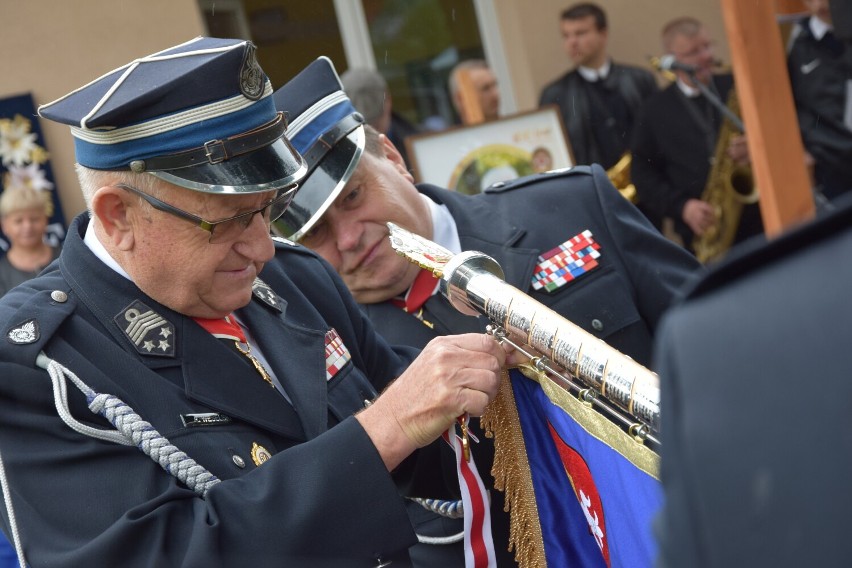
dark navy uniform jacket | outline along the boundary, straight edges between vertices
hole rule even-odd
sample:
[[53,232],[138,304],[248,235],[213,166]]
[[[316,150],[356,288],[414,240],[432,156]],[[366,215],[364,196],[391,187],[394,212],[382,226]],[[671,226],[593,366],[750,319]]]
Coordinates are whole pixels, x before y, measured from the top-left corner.
[[[476,250],[492,256],[503,268],[507,282],[644,365],[650,364],[654,332],[662,314],[672,302],[679,287],[701,267],[693,256],[661,235],[640,212],[617,192],[600,166],[577,166],[567,171],[534,175],[491,187],[482,194],[469,196],[427,185],[417,186],[422,193],[448,208],[456,223],[462,250]],[[439,294],[426,301],[422,317],[431,327],[389,302],[361,306],[377,330],[394,343],[421,348],[437,335],[484,331],[487,320],[461,314]],[[599,266],[551,293],[533,290],[531,283],[538,257],[586,230],[590,230],[600,249]],[[505,550],[509,531],[501,492],[491,491],[492,529],[500,567],[511,565],[513,557]],[[487,481],[493,457],[493,441],[480,435],[480,444],[472,444],[477,467]]]
[[[416,541],[398,490],[370,439],[352,415],[399,373],[406,365],[375,333],[328,264],[302,247],[278,243],[275,258],[259,276],[275,293],[260,288],[250,304],[238,311],[292,401],[292,405],[235,352],[231,352],[193,321],[159,304],[95,257],[82,241],[87,219],[84,214],[74,222],[60,258],[40,276],[15,289],[0,301],[0,448],[24,551],[33,566],[372,566],[405,550]],[[175,445],[222,480],[202,499],[137,449],[92,438],[72,430],[57,416],[50,376],[35,364],[39,351],[67,367],[95,391],[117,395]],[[136,345],[125,332],[130,307],[150,309],[166,321],[165,346]],[[326,381],[325,334],[333,327],[351,353],[351,361]],[[83,395],[69,381],[67,396],[73,418],[91,427],[110,428],[109,422],[88,410]],[[210,425],[185,427],[182,416],[206,413],[222,415]],[[257,466],[250,455],[255,443],[272,456]],[[4,528],[8,535],[9,515],[4,511]]]
[[849,300],[852,278],[852,200],[845,198],[845,208],[759,247],[751,243],[706,274],[666,316],[657,339],[663,417],[661,471],[666,503],[659,524],[661,566],[705,568],[738,566],[783,568],[848,566],[852,557],[852,541],[849,537],[849,512],[852,508],[852,473],[850,415],[852,408],[852,304]]
[[[426,185],[417,186],[422,193],[448,208],[457,225],[462,249],[480,251],[494,258],[503,268],[507,282],[644,365],[650,365],[653,333],[663,312],[671,303],[678,289],[700,266],[692,256],[662,236],[635,207],[628,203],[613,187],[600,166],[576,166],[566,171],[534,175],[490,187],[484,194],[468,196]],[[398,343],[421,347],[436,335],[484,330],[485,321],[460,314],[437,294],[426,303],[423,318],[436,326],[431,329],[389,302],[362,306],[380,333]],[[586,230],[590,230],[600,249],[599,266],[551,292],[533,290],[531,283],[538,257]]]

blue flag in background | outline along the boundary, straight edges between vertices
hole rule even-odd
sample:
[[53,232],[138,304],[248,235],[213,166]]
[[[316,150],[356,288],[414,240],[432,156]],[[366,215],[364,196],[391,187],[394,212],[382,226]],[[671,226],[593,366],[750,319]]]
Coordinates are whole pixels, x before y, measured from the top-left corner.
[[514,370],[510,375],[532,483],[547,566],[576,567],[644,568],[652,566],[656,556],[656,547],[651,528],[652,520],[662,505],[662,490],[658,477],[658,457],[604,417],[546,379],[539,383]]

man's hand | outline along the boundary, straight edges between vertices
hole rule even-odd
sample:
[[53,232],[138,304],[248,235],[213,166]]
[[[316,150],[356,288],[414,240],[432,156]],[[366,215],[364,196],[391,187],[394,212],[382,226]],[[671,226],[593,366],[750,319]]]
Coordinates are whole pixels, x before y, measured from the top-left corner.
[[699,237],[716,222],[716,215],[712,205],[704,201],[696,199],[690,199],[685,204],[683,208],[682,217],[685,224]]
[[356,415],[383,458],[388,469],[392,469],[417,448],[425,446],[440,436],[460,416],[466,413],[479,417],[497,393],[502,369],[507,357],[506,349],[490,337],[482,334],[453,335],[434,338],[403,374],[390,385],[368,408]]

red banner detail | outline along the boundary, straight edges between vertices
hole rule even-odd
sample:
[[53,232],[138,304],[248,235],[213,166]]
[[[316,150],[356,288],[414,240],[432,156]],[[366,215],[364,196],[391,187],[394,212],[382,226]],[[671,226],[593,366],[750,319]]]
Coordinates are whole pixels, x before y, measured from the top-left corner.
[[594,537],[603,556],[607,566],[610,566],[610,558],[607,533],[602,502],[592,475],[583,457],[563,440],[548,420],[548,428],[569,479],[589,525],[590,534]]

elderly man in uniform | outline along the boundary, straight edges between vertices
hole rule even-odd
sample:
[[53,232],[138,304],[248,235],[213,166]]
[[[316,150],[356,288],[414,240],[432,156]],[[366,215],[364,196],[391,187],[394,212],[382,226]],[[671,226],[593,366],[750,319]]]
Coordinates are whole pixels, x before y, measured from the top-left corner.
[[[506,184],[497,184],[481,195],[467,196],[428,185],[416,185],[392,142],[349,115],[336,112],[315,113],[308,110],[333,100],[340,87],[336,74],[328,59],[318,59],[275,93],[277,107],[292,116],[292,142],[308,159],[309,174],[290,209],[272,226],[322,255],[337,270],[378,331],[395,343],[421,347],[440,335],[484,330],[484,321],[457,312],[436,291],[436,281],[393,251],[388,240],[386,222],[391,221],[452,251],[479,250],[493,257],[502,265],[508,282],[643,364],[649,364],[654,330],[663,311],[670,305],[677,289],[700,266],[691,255],[659,234],[638,210],[617,192],[599,166],[581,167],[531,176]],[[504,549],[508,537],[501,529],[502,496],[493,494],[492,509],[496,549]],[[328,132],[337,144],[309,147],[305,132]],[[307,85],[311,85],[312,101],[303,100]],[[548,265],[567,268],[546,274]]]
[[506,352],[485,335],[463,335],[431,344],[409,367],[373,330],[335,273],[312,252],[286,241],[272,242],[268,224],[284,212],[305,172],[304,162],[283,136],[288,123],[273,105],[271,85],[256,62],[254,45],[247,41],[198,38],[124,66],[40,109],[41,116],[72,125],[80,180],[89,210],[74,221],[61,256],[42,274],[0,300],[0,449],[4,495],[3,520],[22,560],[35,565],[94,566],[372,566],[405,556],[416,537],[392,476],[411,473],[409,456],[438,437],[460,414],[480,414],[495,392]]

